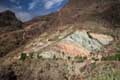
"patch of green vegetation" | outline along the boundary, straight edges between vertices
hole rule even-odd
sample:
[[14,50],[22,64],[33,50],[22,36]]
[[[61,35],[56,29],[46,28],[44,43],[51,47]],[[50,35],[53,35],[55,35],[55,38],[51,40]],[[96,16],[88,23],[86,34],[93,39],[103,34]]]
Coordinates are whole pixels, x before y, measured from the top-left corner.
[[21,53],[20,60],[24,61],[27,57],[26,53]]
[[68,56],[68,60],[72,59],[70,58],[72,57]]
[[118,44],[117,48],[116,46],[117,53],[119,53],[120,55],[120,44]]
[[120,46],[118,45],[116,49],[116,51],[115,55],[104,57],[103,56],[102,60],[107,61],[120,61]]
[[112,56],[103,57],[102,60],[105,61],[120,61],[120,53],[118,53]]
[[37,59],[43,59],[43,58],[40,54],[39,56],[39,52],[37,55]]
[[113,55],[105,57],[102,58],[103,61],[120,61],[120,46],[119,44],[116,48],[116,52],[115,55]]
[[55,55],[54,54],[53,58],[55,61],[57,59]]
[[92,57],[92,60],[96,61],[100,60],[98,58],[94,57]]
[[96,63],[91,63],[91,68],[94,69],[96,68]]
[[74,60],[77,62],[84,62],[85,59],[86,61],[87,57],[76,56],[75,58],[74,56]]

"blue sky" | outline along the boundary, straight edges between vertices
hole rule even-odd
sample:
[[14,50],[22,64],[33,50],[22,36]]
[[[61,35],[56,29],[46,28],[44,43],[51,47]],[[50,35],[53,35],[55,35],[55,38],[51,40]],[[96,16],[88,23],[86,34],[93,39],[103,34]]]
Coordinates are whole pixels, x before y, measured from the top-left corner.
[[47,15],[47,14],[55,12],[59,10],[67,3],[68,3],[68,0],[0,0],[0,12],[7,10],[10,10],[16,13],[16,15],[19,19],[23,21],[27,21],[33,18],[34,17],[38,16]]

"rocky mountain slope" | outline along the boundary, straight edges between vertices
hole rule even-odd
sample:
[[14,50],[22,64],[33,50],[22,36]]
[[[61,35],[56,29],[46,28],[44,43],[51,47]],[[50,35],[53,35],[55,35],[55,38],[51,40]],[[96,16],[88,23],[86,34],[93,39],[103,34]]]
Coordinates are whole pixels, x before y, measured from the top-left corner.
[[[41,17],[36,18],[29,22],[27,23],[30,24],[32,23],[30,22],[35,22],[37,27],[40,25],[38,24],[44,22],[42,27],[47,28],[47,31],[41,30],[45,32],[44,33],[31,42],[27,45],[21,50],[25,53],[39,53],[39,51],[45,48],[48,48],[49,44],[51,47],[51,43],[53,45],[56,41],[57,39],[57,42],[61,40],[66,38],[67,37],[73,38],[71,40],[68,38],[68,41],[78,42],[80,46],[85,47],[85,49],[83,47],[83,54],[85,50],[90,53],[91,53],[91,51],[99,51],[101,47],[100,46],[104,44],[112,44],[108,42],[111,41],[113,41],[113,38],[103,34],[112,34],[112,35],[111,36],[116,37],[115,36],[118,37],[119,39],[119,32],[120,31],[115,31],[116,33],[112,30],[116,29],[115,30],[119,29],[119,27],[113,24],[117,24],[115,20],[119,19],[120,18],[115,16],[117,11],[119,12],[118,6],[115,5],[117,5],[119,1],[115,1],[111,0],[107,1],[96,1],[98,0],[93,1],[89,0],[89,5],[86,0],[81,2],[77,0],[70,0],[70,1],[69,5],[66,5],[63,9],[56,13]],[[96,41],[96,37],[93,41],[91,39],[94,38],[94,37],[90,35],[91,33],[98,38]],[[77,53],[72,50],[76,54],[80,52],[78,47]],[[112,20],[108,19],[110,20],[107,19],[111,17],[113,17],[113,19]],[[66,49],[65,45],[61,46],[61,47]],[[105,41],[106,43],[101,43],[101,38],[103,42]],[[85,32],[82,32],[82,30],[85,30]],[[36,26],[31,27],[29,28],[33,28]],[[105,39],[107,40],[103,40],[102,37]],[[87,36],[85,37],[81,38],[83,37],[81,36]],[[71,45],[68,45],[68,49],[69,47]],[[107,36],[106,39],[104,36]],[[68,51],[71,51],[69,48]],[[66,42],[62,43],[65,44]],[[40,36],[44,35],[43,36],[43,37]],[[89,38],[89,37],[91,38],[90,40]],[[43,52],[45,52],[44,49]],[[72,44],[71,46],[73,47]],[[115,7],[115,11],[114,9]],[[102,34],[103,36],[101,36]],[[53,51],[55,51],[54,49]],[[85,5],[87,6],[84,6]],[[106,15],[107,14],[109,15]],[[54,33],[56,34],[53,34]],[[91,47],[88,47],[89,46]],[[96,49],[97,47],[97,50]],[[49,53],[49,50],[48,51]]]
[[8,10],[6,11],[5,11],[1,13],[0,14],[0,34],[3,32],[14,31],[18,29],[21,29],[22,27],[22,22],[21,21],[17,19],[14,13]]
[[[34,18],[34,19],[30,21],[23,24],[22,25],[22,29],[19,29],[5,33],[1,34],[0,37],[0,64],[0,80],[98,80],[97,78],[104,80],[109,79],[107,80],[114,79],[119,80],[120,71],[119,62],[105,61],[104,62],[103,57],[105,57],[109,55],[114,55],[119,52],[120,46],[119,48],[120,42],[120,28],[119,24],[120,14],[119,16],[120,8],[119,10],[120,4],[119,6],[120,2],[119,0],[70,0],[69,2],[64,8],[57,12],[46,16]],[[11,21],[9,25],[15,25],[14,22],[14,18],[11,24]],[[96,70],[100,70],[101,73],[105,73],[106,74],[102,75]],[[118,57],[118,61],[120,60],[119,55]],[[103,78],[98,77],[103,75]],[[108,76],[108,75],[112,76],[112,78]],[[12,13],[8,11],[8,13],[10,13],[11,14]],[[96,74],[96,76],[93,75]],[[109,73],[107,72],[110,71]]]
[[[13,12],[12,12],[8,10],[7,11],[1,12],[0,15],[0,57],[4,56],[5,55],[9,52],[14,49],[19,45],[20,41],[19,40],[20,38],[19,39],[16,37],[20,37],[21,36],[17,34],[20,34],[18,33],[17,32],[17,31],[23,29],[22,26],[23,25],[22,21],[18,20]],[[15,31],[16,35],[13,34]]]

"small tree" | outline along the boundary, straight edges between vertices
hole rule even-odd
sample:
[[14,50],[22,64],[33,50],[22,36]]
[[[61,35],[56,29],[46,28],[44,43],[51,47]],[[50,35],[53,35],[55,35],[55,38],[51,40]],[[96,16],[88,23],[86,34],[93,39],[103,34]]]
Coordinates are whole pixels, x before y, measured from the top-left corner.
[[27,56],[26,53],[21,53],[20,60],[24,61],[25,60]]
[[43,59],[43,57],[38,54],[37,55],[38,60],[39,59]]

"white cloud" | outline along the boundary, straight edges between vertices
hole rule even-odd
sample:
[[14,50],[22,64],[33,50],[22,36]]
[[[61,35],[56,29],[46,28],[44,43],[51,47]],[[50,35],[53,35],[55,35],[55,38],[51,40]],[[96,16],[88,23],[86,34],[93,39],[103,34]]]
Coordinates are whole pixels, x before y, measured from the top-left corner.
[[[41,15],[45,15],[50,13],[50,10],[49,9],[56,5],[58,6],[65,0],[41,0],[43,1],[39,0],[33,0],[29,3],[25,3],[28,4],[29,7],[28,8],[29,10],[36,8],[34,7],[38,7],[43,8],[39,10],[41,11],[37,11],[36,14]],[[28,20],[32,19],[33,15],[34,16],[36,15],[34,14],[35,15],[29,14],[33,12],[29,11],[31,12],[29,13],[30,12],[24,11],[21,10],[23,9],[21,5],[17,5],[16,7],[16,5],[11,8],[4,6],[0,5],[0,12],[7,10],[10,10],[16,13],[16,15],[20,20],[24,21],[28,21]],[[16,2],[19,3],[21,2],[18,0],[10,0],[11,2],[16,3]],[[41,3],[43,6],[44,7],[41,7]]]
[[33,2],[29,4],[29,8],[28,9],[30,10],[34,8],[36,4],[36,2]]
[[[60,5],[62,1],[63,3],[63,0],[43,0],[44,4],[44,8],[47,9],[48,9],[52,8],[55,4]],[[36,5],[40,5],[39,4],[41,5],[41,1],[39,0],[34,0],[30,3],[29,4],[29,8],[28,9],[30,10],[36,7]]]
[[18,11],[22,10],[22,6],[18,5],[19,6],[11,6],[13,7],[10,9],[14,10],[18,10],[16,11],[20,10]]
[[19,0],[10,0],[11,2],[16,4],[19,5],[19,3],[20,5]]
[[22,9],[22,6],[17,6],[16,8],[18,9]]
[[29,4],[28,10],[29,9],[30,10],[34,8],[39,2],[41,0],[34,0],[30,3]]
[[25,12],[19,11],[21,12],[16,12],[16,14],[17,18],[23,21],[24,22],[29,20],[32,19],[32,15],[30,13],[26,12]]
[[58,4],[58,5],[62,3],[64,1],[62,0],[45,0],[45,6],[44,4],[45,9],[50,9],[52,7],[56,4]]

